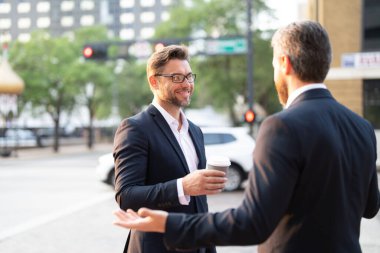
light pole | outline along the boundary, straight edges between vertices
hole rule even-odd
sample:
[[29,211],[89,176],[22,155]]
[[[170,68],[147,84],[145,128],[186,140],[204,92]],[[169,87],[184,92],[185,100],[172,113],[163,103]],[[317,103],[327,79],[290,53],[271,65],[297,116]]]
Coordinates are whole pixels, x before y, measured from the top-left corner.
[[[252,25],[252,11],[253,5],[252,0],[247,0],[247,44],[248,48],[247,57],[247,80],[248,102],[248,108],[249,110],[253,110],[253,85],[254,87],[253,78],[253,49],[254,51],[252,40],[252,34],[253,34],[251,29]],[[249,131],[250,135],[253,135],[253,123],[249,125]]]

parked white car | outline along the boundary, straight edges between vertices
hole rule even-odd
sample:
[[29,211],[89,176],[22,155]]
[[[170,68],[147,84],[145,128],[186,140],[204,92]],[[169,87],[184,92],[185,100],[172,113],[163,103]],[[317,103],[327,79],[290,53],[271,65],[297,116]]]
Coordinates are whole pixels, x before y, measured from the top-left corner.
[[[255,140],[248,134],[248,130],[245,128],[233,128],[229,127],[221,128],[212,128],[202,128],[204,135],[206,157],[210,157],[215,155],[220,156],[228,156],[231,162],[227,175],[228,180],[225,187],[225,191],[233,191],[239,189],[246,178],[253,165],[252,153],[255,146]],[[96,172],[99,179],[107,184],[114,185],[114,161],[111,153],[108,153],[99,157]]]

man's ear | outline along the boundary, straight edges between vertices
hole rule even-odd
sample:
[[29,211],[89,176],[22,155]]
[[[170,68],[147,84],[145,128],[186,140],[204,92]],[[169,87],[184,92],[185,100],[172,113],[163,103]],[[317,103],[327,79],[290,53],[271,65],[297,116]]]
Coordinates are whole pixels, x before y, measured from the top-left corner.
[[158,83],[156,77],[154,75],[150,75],[152,76],[149,76],[148,81],[149,81],[149,85],[150,85],[152,89],[157,89],[158,87]]
[[282,70],[283,74],[288,75],[291,73],[292,69],[292,65],[288,56],[284,55],[282,55],[280,60],[281,66],[281,72]]

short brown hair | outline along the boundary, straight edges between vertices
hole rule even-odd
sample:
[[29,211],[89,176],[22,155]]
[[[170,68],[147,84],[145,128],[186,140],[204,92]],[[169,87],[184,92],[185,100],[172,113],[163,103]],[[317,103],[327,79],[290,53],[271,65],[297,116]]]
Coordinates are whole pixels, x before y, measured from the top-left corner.
[[146,70],[148,80],[151,75],[153,75],[159,73],[169,60],[176,59],[189,61],[189,56],[187,47],[182,45],[172,45],[164,47],[160,50],[153,53],[148,60],[147,64],[147,68]]

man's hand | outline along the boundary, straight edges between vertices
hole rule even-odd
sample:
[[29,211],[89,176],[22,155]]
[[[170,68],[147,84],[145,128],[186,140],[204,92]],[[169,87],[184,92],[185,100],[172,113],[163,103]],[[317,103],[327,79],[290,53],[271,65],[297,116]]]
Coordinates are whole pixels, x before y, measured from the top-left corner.
[[214,170],[210,170],[204,169],[202,170],[196,170],[183,177],[182,182],[184,190],[184,194],[192,196],[204,195],[208,195],[220,193],[223,189],[227,180],[225,172]]
[[114,213],[117,217],[117,220],[112,223],[125,228],[134,229],[146,232],[156,232],[165,233],[165,227],[168,214],[167,212],[158,210],[153,210],[145,208],[140,208],[137,213],[130,209],[129,208],[126,212],[120,209],[121,210],[114,211]]

